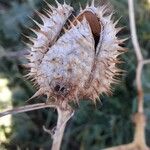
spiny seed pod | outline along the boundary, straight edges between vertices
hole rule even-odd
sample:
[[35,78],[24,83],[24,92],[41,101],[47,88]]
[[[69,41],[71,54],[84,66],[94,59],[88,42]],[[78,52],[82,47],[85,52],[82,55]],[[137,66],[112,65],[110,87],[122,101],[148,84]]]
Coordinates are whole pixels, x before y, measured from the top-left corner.
[[[39,89],[32,98],[42,95],[47,95],[48,100],[53,100],[57,102],[67,101],[68,102],[72,100],[78,102],[79,99],[88,98],[94,101],[99,98],[99,94],[111,92],[111,84],[116,83],[115,76],[120,74],[123,71],[117,68],[116,64],[120,63],[118,56],[126,50],[120,46],[126,39],[119,40],[116,35],[122,28],[116,28],[118,21],[113,22],[112,17],[113,13],[107,13],[109,8],[105,5],[96,7],[93,0],[91,5],[80,11],[79,15],[73,18],[71,22],[69,19],[70,15],[72,14],[73,8],[65,3],[61,4],[56,1],[57,5],[57,8],[52,6],[47,3],[49,9],[45,11],[45,15],[38,12],[38,16],[42,19],[43,24],[38,23],[34,20],[37,25],[39,30],[30,29],[38,36],[35,38],[29,38],[33,45],[30,45],[31,50],[28,58],[30,62],[27,66],[31,69],[27,76],[31,77],[37,85],[38,85]],[[69,22],[69,28],[65,27],[65,23]]]

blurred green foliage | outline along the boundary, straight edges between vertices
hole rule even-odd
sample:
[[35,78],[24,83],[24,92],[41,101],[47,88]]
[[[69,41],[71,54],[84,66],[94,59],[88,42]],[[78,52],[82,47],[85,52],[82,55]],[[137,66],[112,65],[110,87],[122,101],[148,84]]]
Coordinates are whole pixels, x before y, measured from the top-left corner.
[[[76,112],[74,116],[67,125],[62,146],[62,150],[98,150],[105,147],[131,142],[133,137],[133,125],[131,119],[131,114],[135,112],[137,107],[136,98],[135,73],[136,63],[135,56],[131,42],[131,38],[125,45],[130,50],[122,57],[125,62],[121,67],[127,71],[126,75],[121,78],[121,84],[114,87],[114,92],[113,96],[101,96],[102,103],[97,103],[97,107],[89,101],[81,101],[80,106],[76,108]],[[8,86],[12,94],[11,102],[13,107],[26,104],[26,100],[35,92],[32,84],[23,77],[27,72],[20,66],[26,61],[23,57],[11,55],[13,51],[17,54],[26,48],[21,41],[21,33],[24,32],[28,34],[29,31],[24,26],[34,26],[28,16],[35,17],[34,9],[40,10],[45,4],[40,0],[0,0],[0,78],[6,78],[9,82]],[[12,116],[11,132],[5,132],[7,127],[0,125],[0,132],[4,132],[6,139],[5,141],[0,141],[1,146],[0,150],[27,150],[49,150],[52,141],[50,136],[41,129],[44,124],[48,128],[52,129],[56,123],[57,115],[55,110],[45,109]],[[147,0],[135,0],[135,9],[138,37],[142,50],[142,52],[146,58],[150,57],[150,2]],[[122,16],[123,16],[120,22],[120,26],[127,26],[119,35],[125,37],[130,36],[127,0],[110,0],[116,11],[116,18]],[[150,139],[150,66],[145,66],[142,78],[145,96],[145,112],[147,116],[147,123],[146,133],[147,139]],[[85,5],[87,0],[65,0],[77,9],[79,8],[79,1],[83,7]],[[11,103],[1,102],[0,98],[0,110],[2,110],[3,106],[7,107]],[[33,100],[32,103],[41,102],[39,98],[38,100]],[[53,4],[53,0],[47,1]],[[146,142],[150,146],[150,140]]]

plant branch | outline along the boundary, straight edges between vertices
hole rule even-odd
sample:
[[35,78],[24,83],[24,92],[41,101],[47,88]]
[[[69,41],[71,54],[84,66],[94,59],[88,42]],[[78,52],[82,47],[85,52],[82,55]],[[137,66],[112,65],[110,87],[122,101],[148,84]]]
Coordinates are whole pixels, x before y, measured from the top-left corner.
[[135,53],[138,61],[144,60],[143,59],[143,58],[140,47],[138,41],[136,29],[135,17],[134,4],[133,0],[128,0],[129,12],[130,27],[131,37],[134,48]]
[[70,106],[69,106],[70,108],[66,110],[65,109],[57,108],[58,116],[57,124],[55,132],[53,136],[52,137],[53,139],[52,150],[60,150],[60,148],[64,132],[66,125],[69,119],[73,116],[74,112]]
[[138,105],[137,112],[133,117],[133,121],[135,124],[135,133],[133,142],[125,145],[122,145],[110,148],[106,148],[105,150],[138,150],[136,149],[143,150],[150,150],[150,148],[146,145],[145,134],[145,129],[146,121],[144,113],[144,109],[143,105],[144,101],[144,96],[142,84],[142,79],[141,79],[143,67],[146,64],[150,63],[150,59],[144,60],[143,61],[143,56],[141,51],[137,37],[135,19],[134,4],[133,0],[128,0],[129,12],[130,25],[131,37],[134,49],[137,59],[138,65],[137,63],[136,74],[136,79],[137,93]]
[[143,91],[141,77],[143,65],[143,58],[140,47],[138,42],[136,28],[135,17],[134,4],[133,0],[128,0],[129,11],[130,27],[132,41],[134,48],[135,53],[137,58],[138,64],[137,68],[136,69],[136,81],[138,96],[138,112],[143,113]]
[[0,117],[4,117],[3,116],[11,114],[11,115],[21,113],[35,110],[45,108],[52,107],[53,108],[57,108],[58,106],[57,105],[49,104],[49,105],[45,103],[37,103],[39,104],[34,104],[18,107],[13,109],[7,110],[3,112],[0,112]]
[[58,113],[58,117],[57,124],[56,128],[54,132],[50,130],[48,130],[44,127],[43,126],[44,131],[50,134],[53,140],[52,149],[53,150],[60,150],[60,148],[64,132],[66,125],[68,121],[74,114],[74,110],[66,103],[64,103],[60,108],[60,106],[56,104],[52,104],[48,102],[46,103],[42,103],[34,104],[23,106],[8,110],[5,111],[0,113],[0,117],[2,117],[10,114],[12,114],[10,115],[15,114],[31,111],[44,108],[50,108],[48,107],[55,108],[56,108]]
[[143,60],[143,65],[150,64],[150,59],[146,59],[148,60]]
[[141,77],[142,75],[143,64],[142,61],[138,61],[138,65],[136,69],[136,78],[137,92],[138,96],[137,94],[138,106],[138,112],[140,113],[144,113],[143,103],[144,103],[143,97],[144,95],[143,90]]

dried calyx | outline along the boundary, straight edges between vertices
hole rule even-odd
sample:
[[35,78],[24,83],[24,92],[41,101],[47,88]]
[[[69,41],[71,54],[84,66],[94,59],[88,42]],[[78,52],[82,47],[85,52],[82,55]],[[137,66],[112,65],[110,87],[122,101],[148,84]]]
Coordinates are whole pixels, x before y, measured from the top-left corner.
[[[30,41],[34,44],[28,45],[31,49],[29,56],[26,57],[30,60],[28,66],[30,70],[28,76],[33,79],[34,83],[38,86],[38,90],[32,98],[42,95],[47,95],[48,100],[52,99],[57,102],[68,101],[73,101],[77,102],[81,99],[88,98],[94,101],[99,98],[99,94],[105,93],[107,94],[111,92],[111,84],[119,82],[114,77],[118,75],[123,71],[117,68],[116,64],[120,63],[118,56],[124,52],[126,52],[124,48],[120,46],[126,39],[118,39],[116,35],[121,29],[116,27],[118,21],[113,22],[112,17],[113,13],[107,13],[109,8],[105,5],[96,7],[93,0],[91,5],[80,11],[79,15],[71,21],[67,18],[72,14],[73,8],[65,3],[61,4],[56,1],[57,7],[52,6],[46,2],[49,9],[46,9],[44,14],[38,13],[38,15],[41,19],[43,23],[41,24],[34,20],[39,29],[39,30],[30,29],[36,34],[36,38],[29,37]],[[69,27],[67,28],[64,26],[67,21],[69,21]],[[65,31],[62,34],[62,29]]]

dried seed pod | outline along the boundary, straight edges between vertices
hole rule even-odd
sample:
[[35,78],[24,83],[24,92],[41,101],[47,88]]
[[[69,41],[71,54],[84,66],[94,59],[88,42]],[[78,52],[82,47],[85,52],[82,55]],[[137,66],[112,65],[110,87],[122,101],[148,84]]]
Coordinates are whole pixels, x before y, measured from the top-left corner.
[[[71,21],[70,22],[70,27],[66,30],[64,26],[74,8],[66,4],[60,4],[57,2],[58,7],[56,8],[48,4],[48,5],[51,10],[47,10],[47,15],[42,14],[38,13],[43,22],[43,25],[36,23],[39,27],[38,31],[33,31],[37,36],[36,40],[31,38],[32,42],[30,56],[29,54],[28,58],[30,62],[28,65],[30,69],[29,76],[33,78],[35,82],[39,87],[39,89],[32,98],[43,94],[47,95],[48,101],[52,98],[56,101],[61,103],[63,100],[68,101],[77,101],[85,97],[94,100],[98,98],[100,93],[111,93],[111,84],[117,82],[114,76],[121,72],[116,66],[117,62],[119,64],[118,57],[121,53],[121,51],[125,51],[119,44],[125,40],[119,40],[116,35],[120,31],[116,26],[117,22],[114,23],[111,19],[112,14],[106,15],[107,10],[107,6],[101,6],[95,7],[93,1],[91,6],[87,6],[84,10],[81,10],[80,14]],[[65,33],[61,33],[62,29],[64,29]]]

